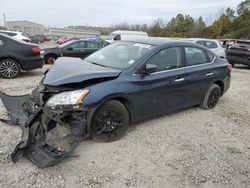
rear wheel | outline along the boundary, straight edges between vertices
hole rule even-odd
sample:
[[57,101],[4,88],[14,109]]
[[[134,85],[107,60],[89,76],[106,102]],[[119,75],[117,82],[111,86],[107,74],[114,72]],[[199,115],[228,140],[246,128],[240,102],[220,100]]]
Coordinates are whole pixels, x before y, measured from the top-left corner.
[[215,107],[217,104],[221,95],[221,91],[220,87],[216,84],[212,84],[208,90],[202,104],[201,105],[202,108],[205,109],[211,109],[215,108]]
[[104,142],[111,142],[116,140],[122,137],[125,133],[129,126],[129,114],[126,107],[121,103],[118,101],[112,100],[107,102],[97,109],[92,119],[91,131],[93,139]]
[[20,66],[18,62],[12,59],[5,59],[0,61],[0,76],[6,79],[9,79],[17,77],[20,73],[21,71]]
[[45,60],[46,64],[50,64],[50,65],[54,64],[57,58],[57,56],[55,55],[49,55],[45,57]]

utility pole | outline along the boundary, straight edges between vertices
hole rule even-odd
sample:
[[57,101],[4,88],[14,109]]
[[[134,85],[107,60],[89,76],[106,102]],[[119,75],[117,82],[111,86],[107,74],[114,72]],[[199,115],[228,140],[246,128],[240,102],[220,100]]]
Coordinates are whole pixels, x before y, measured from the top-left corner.
[[3,13],[4,23],[4,27],[7,28],[6,18],[5,13]]

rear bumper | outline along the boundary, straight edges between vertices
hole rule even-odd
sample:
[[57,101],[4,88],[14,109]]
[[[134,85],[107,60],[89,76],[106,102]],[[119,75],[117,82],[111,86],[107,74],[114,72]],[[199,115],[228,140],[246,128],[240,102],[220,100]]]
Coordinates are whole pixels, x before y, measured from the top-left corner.
[[227,60],[232,64],[239,64],[250,65],[250,58],[245,57],[241,57],[237,56],[227,55]]
[[21,62],[22,70],[29,71],[27,70],[32,70],[40,68],[42,68],[44,64],[44,58],[42,56],[38,56],[38,57],[26,59],[27,60],[22,60]]

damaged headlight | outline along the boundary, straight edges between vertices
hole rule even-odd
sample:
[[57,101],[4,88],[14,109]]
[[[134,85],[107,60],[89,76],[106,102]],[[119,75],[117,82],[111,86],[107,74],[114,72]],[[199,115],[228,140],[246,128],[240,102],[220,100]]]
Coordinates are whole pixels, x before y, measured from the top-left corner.
[[83,102],[84,97],[89,93],[89,90],[87,89],[82,90],[81,88],[81,90],[77,90],[73,91],[63,92],[59,94],[57,94],[50,98],[46,104],[46,108],[47,107],[51,109],[78,109]]

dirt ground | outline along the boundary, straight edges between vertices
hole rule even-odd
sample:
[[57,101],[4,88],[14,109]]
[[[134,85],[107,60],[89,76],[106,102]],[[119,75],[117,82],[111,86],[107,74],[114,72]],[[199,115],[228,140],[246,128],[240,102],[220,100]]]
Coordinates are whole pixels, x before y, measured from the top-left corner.
[[[192,187],[196,188],[229,187],[250,187],[250,69],[239,67],[233,69],[231,88],[221,99],[218,105],[214,110],[206,111],[196,107],[131,126],[125,137],[113,143],[100,143],[90,140],[82,141],[72,156],[55,166],[44,169],[40,169],[23,157],[17,164],[13,164],[8,157],[22,136],[19,127],[0,123],[0,187],[46,187],[50,188],[57,187],[77,188],[84,187],[168,187]],[[42,69],[23,73],[20,78],[9,80],[0,79],[0,90],[9,94],[16,95],[30,93],[36,86],[43,76],[43,72],[50,67],[46,66]],[[0,102],[0,117],[4,116],[5,112],[2,104]]]

